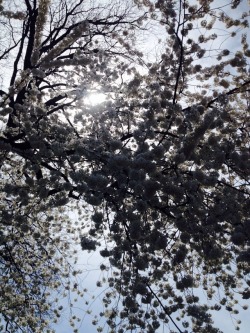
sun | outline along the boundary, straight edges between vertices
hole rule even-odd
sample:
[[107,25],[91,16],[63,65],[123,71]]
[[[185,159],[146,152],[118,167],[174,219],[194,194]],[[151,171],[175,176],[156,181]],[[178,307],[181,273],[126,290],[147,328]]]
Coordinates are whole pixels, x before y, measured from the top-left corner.
[[93,106],[103,103],[106,99],[106,95],[103,93],[98,92],[98,93],[96,92],[94,93],[89,93],[85,98],[85,103],[90,105]]

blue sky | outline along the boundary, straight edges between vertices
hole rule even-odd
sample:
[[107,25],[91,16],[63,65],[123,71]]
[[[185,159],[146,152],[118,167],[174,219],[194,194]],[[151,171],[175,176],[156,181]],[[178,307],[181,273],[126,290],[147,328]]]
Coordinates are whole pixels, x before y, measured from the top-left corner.
[[[96,286],[97,280],[102,276],[99,269],[99,265],[103,262],[103,258],[96,252],[89,253],[80,249],[79,250],[79,262],[77,266],[79,268],[84,272],[78,277],[78,282],[82,289],[86,288],[88,290],[83,298],[79,298],[72,311],[82,320],[76,327],[79,329],[79,333],[96,333],[96,326],[91,325],[95,315],[98,315],[103,309],[101,300],[103,291],[104,289]],[[225,333],[231,333],[235,332],[235,326],[236,320],[241,320],[242,322],[240,326],[240,332],[245,333],[249,333],[250,323],[250,307],[248,310],[241,310],[239,315],[233,317],[230,313],[224,310],[213,312],[213,319],[214,317],[216,327],[220,328]],[[68,308],[68,299],[63,299],[62,303],[66,311],[60,320],[59,323],[54,326],[56,333],[73,333],[74,329],[69,325]],[[201,300],[206,302],[206,299],[202,290],[201,289],[198,293]],[[248,304],[250,306],[249,300],[239,300],[240,305]],[[104,331],[104,333],[109,333],[108,327],[106,324]],[[92,310],[91,314],[85,313],[88,309]],[[89,305],[85,304],[86,300],[89,300]],[[157,332],[162,333],[161,328]],[[104,318],[102,322],[104,324],[105,320]],[[94,299],[90,299],[93,295]]]

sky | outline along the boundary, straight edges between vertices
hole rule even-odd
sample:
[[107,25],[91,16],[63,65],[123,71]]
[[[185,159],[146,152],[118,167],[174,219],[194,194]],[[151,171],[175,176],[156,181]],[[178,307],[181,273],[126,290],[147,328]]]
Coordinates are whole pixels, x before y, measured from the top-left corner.
[[[99,314],[103,309],[101,300],[103,289],[96,286],[96,282],[100,276],[99,264],[103,262],[103,258],[96,252],[90,253],[83,251],[79,248],[79,264],[76,266],[83,270],[83,274],[78,277],[82,288],[87,288],[86,298],[90,300],[89,305],[85,304],[85,298],[80,298],[73,308],[73,312],[82,319],[80,324],[75,326],[79,329],[79,333],[96,333],[96,326],[91,325],[94,318],[94,314]],[[217,312],[213,310],[213,315],[215,326],[221,329],[225,333],[232,333],[236,332],[235,329],[236,320],[241,320],[240,332],[245,333],[249,333],[250,323],[250,309],[246,310],[247,311],[242,310],[239,315],[233,317],[228,311],[222,310]],[[60,320],[58,324],[53,327],[56,331],[56,333],[73,333],[74,329],[69,325],[67,313],[65,313]],[[207,302],[202,290],[198,290],[197,294],[199,295],[200,299]],[[61,302],[66,310],[68,307],[68,300],[66,299]],[[249,300],[241,300],[240,305],[248,304],[250,307]],[[108,327],[106,324],[104,331],[104,333],[109,333]],[[88,309],[92,310],[91,314],[85,313]],[[95,299],[91,300],[91,295],[95,296]],[[163,333],[159,328],[158,332]],[[104,321],[102,321],[103,325]]]
[[[83,287],[89,289],[89,295],[93,294],[96,298],[91,304],[90,309],[97,314],[102,310],[102,306],[100,294],[103,289],[96,287],[96,282],[98,279],[100,273],[99,269],[99,265],[103,260],[98,253],[90,253],[84,252],[79,249],[79,267],[83,269],[83,274],[80,278]],[[92,325],[93,315],[85,313],[89,307],[85,303],[85,299],[79,299],[75,306],[75,311],[82,319],[82,320],[78,328],[80,333],[96,333],[96,327]],[[228,311],[221,310],[212,314],[215,321],[215,326],[216,326],[226,333],[231,333],[235,332],[235,320]],[[249,309],[245,311],[240,311],[240,315],[238,315],[236,319],[242,321],[240,328],[240,332],[246,333],[249,332],[250,326],[250,311]],[[73,333],[73,329],[69,326],[67,317],[65,314],[56,326],[53,326],[57,333]],[[159,32],[155,32],[154,37],[148,38],[146,47],[144,44],[145,51],[149,49],[149,54],[152,54],[152,46],[153,44],[156,51],[157,40],[160,36]],[[224,38],[223,44],[220,45],[220,47],[232,50],[237,48],[237,45],[232,45],[230,39]],[[98,100],[102,101],[103,95],[95,94],[91,99],[91,96],[87,102],[95,104]],[[67,300],[63,300],[64,307],[67,307]],[[202,289],[199,293],[201,298],[203,297]],[[241,304],[249,304],[249,300],[247,300]],[[103,332],[108,332],[107,325]],[[217,4],[221,4],[222,2],[217,0]],[[216,41],[212,47],[216,48]],[[246,0],[243,5],[247,6]],[[157,46],[160,50],[162,46]],[[158,333],[162,333],[160,329]],[[243,9],[247,9],[247,7]],[[218,30],[219,32],[219,25]]]
[[[79,283],[81,290],[86,288],[88,290],[82,298],[78,298],[78,302],[74,303],[73,312],[77,317],[81,319],[81,323],[77,323],[76,327],[79,329],[79,333],[92,333],[97,332],[91,321],[94,319],[94,314],[98,314],[103,310],[102,304],[100,298],[102,290],[95,285],[100,275],[99,265],[104,259],[97,253],[93,253],[83,252],[79,247],[79,262],[77,268],[81,269],[83,272],[77,279]],[[62,317],[57,324],[53,326],[57,333],[73,333],[74,329],[69,325],[69,308],[68,299],[63,299],[60,304],[64,305],[65,312]],[[87,311],[92,309],[93,313],[88,314]],[[90,304],[86,305],[86,300],[88,300]],[[90,298],[95,295],[95,300]],[[74,298],[73,294],[71,298]]]

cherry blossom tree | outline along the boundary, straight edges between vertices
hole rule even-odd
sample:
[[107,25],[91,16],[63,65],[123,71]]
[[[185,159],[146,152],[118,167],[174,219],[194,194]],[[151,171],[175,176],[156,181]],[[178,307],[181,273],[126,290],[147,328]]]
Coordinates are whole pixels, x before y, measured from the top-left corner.
[[[1,63],[2,67],[1,108],[1,226],[0,230],[1,242],[1,294],[0,311],[3,324],[0,331],[13,332],[41,332],[60,316],[61,307],[56,301],[73,289],[79,294],[73,278],[77,273],[71,263],[74,259],[74,244],[77,243],[76,228],[67,213],[70,198],[78,199],[82,186],[74,184],[71,166],[77,172],[80,162],[76,158],[74,141],[79,139],[78,127],[72,124],[70,116],[81,109],[81,99],[89,88],[94,87],[95,82],[103,85],[104,79],[98,72],[104,71],[104,59],[115,57],[121,52],[129,59],[139,55],[131,49],[127,56],[124,50],[129,46],[117,35],[127,27],[133,32],[138,25],[139,15],[135,15],[131,12],[132,4],[120,7],[116,4],[101,6],[85,6],[82,1],[28,1],[20,2],[1,1]],[[110,76],[115,75],[110,69]],[[104,55],[102,49],[108,54]]]
[[[71,288],[74,268],[68,261],[74,254],[74,244],[80,240],[83,250],[98,251],[108,261],[99,268],[104,272],[110,272],[108,279],[97,284],[106,283],[108,288],[103,299],[105,311],[99,315],[105,318],[111,332],[161,332],[165,326],[172,332],[222,332],[213,325],[213,313],[224,309],[233,315],[233,324],[238,329],[237,313],[245,308],[250,297],[249,242],[250,233],[249,204],[249,49],[246,32],[249,27],[249,8],[246,1],[188,1],[184,0],[107,2],[95,3],[77,0],[24,0],[21,4],[2,0],[1,5],[0,61],[3,66],[1,96],[1,217],[0,238],[1,282],[2,286],[0,311],[6,332],[42,332],[49,328],[50,322],[60,316],[60,309],[52,292],[62,295]],[[104,102],[94,106],[85,101],[90,91],[101,92],[107,97]],[[76,211],[81,222],[77,227],[70,217],[69,210]],[[154,54],[146,52],[153,43]],[[97,331],[104,330],[96,319]]]

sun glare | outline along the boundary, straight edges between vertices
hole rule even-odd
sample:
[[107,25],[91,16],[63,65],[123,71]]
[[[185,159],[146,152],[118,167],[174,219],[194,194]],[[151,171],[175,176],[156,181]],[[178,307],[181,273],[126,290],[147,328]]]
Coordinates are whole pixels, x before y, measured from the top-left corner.
[[89,95],[85,97],[85,101],[86,103],[91,105],[93,106],[103,103],[106,99],[106,95],[102,93],[90,93]]

